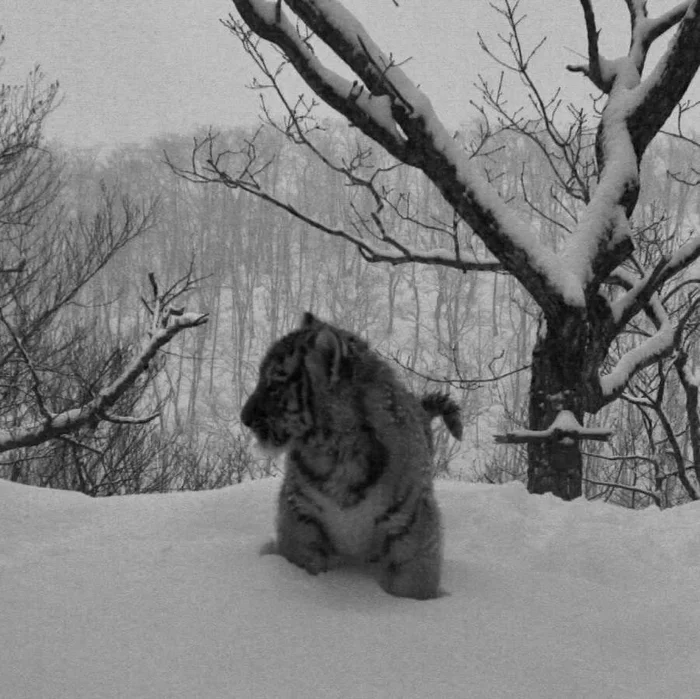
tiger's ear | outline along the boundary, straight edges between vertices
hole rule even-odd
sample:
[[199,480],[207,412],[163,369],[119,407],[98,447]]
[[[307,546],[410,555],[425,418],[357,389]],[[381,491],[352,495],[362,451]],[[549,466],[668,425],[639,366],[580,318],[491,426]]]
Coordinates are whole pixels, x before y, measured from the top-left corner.
[[315,316],[310,312],[306,311],[302,316],[300,325],[300,329],[305,329],[313,327],[322,325],[322,322]]
[[[321,373],[330,386],[337,384],[340,377],[341,363],[347,355],[347,347],[343,338],[331,327],[321,323],[321,328],[314,338],[312,347],[313,351],[309,353],[307,361],[311,372],[317,376]],[[315,323],[320,323],[315,318]]]

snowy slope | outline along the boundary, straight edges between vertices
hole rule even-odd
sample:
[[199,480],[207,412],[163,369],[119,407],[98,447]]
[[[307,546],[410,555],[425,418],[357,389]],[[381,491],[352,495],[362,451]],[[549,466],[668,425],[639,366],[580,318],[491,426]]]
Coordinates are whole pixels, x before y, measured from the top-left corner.
[[391,598],[361,571],[337,571],[314,578],[275,556],[258,556],[258,548],[270,537],[277,482],[271,479],[211,492],[91,500],[77,494],[36,489],[0,481],[0,696],[4,699],[299,697],[639,698],[700,697],[700,604],[700,503],[668,511],[629,511],[602,504],[564,503],[549,496],[530,496],[521,485],[483,486],[440,481],[437,488],[446,520],[446,597],[427,603]]

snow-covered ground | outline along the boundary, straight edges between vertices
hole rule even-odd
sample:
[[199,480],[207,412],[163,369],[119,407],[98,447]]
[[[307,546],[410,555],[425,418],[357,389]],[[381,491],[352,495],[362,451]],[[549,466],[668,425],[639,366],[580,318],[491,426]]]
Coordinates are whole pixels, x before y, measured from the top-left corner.
[[438,488],[446,529],[445,597],[427,602],[391,598],[362,571],[336,571],[314,578],[276,556],[259,556],[258,550],[271,534],[277,481],[269,479],[213,492],[127,497],[95,500],[73,493],[42,490],[0,481],[0,696],[4,699],[197,698],[364,697],[557,698],[697,698],[700,694],[700,503],[665,511],[629,511],[602,504],[561,502],[550,496],[530,496],[521,485],[489,486],[440,481]]

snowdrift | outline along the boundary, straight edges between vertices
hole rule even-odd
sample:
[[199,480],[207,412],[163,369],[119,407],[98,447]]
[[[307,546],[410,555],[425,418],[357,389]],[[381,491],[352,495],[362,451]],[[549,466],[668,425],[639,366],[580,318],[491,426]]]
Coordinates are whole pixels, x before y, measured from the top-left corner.
[[666,511],[630,511],[588,502],[563,503],[550,496],[530,496],[521,485],[487,486],[450,482],[437,483],[446,529],[445,597],[427,602],[391,598],[360,570],[340,570],[314,578],[277,557],[257,554],[271,535],[277,482],[272,479],[211,492],[127,497],[95,500],[73,493],[43,490],[0,481],[0,697],[11,699],[358,697],[579,698],[700,697],[700,604],[700,503]]

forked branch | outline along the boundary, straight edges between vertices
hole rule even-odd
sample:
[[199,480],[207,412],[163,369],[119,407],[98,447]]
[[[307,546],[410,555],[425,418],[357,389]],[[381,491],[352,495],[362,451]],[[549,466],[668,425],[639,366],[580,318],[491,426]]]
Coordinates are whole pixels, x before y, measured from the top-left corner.
[[[287,5],[316,37],[325,43],[354,73],[355,80],[346,79],[325,66],[278,4],[259,0],[233,0],[248,28],[262,38],[275,44],[317,95],[400,161],[418,168],[435,184],[446,200],[484,242],[488,250],[501,262],[503,269],[516,277],[549,315],[555,316],[564,304],[581,305],[584,301],[582,289],[569,275],[554,254],[540,243],[536,232],[509,209],[491,186],[469,161],[468,155],[456,144],[436,115],[428,98],[411,81],[393,59],[382,52],[361,24],[337,0],[288,0]],[[229,28],[240,27],[233,17],[228,22]]]
[[[87,426],[96,426],[102,419],[114,422],[137,423],[154,419],[157,415],[151,415],[146,418],[119,417],[110,414],[110,410],[147,369],[157,353],[177,335],[184,330],[202,325],[208,321],[208,314],[186,312],[181,309],[153,305],[159,309],[153,318],[152,330],[149,338],[141,350],[131,361],[118,378],[98,392],[95,398],[84,404],[58,413],[52,413],[42,404],[43,419],[31,425],[22,425],[0,429],[0,453],[22,447],[34,446],[55,438],[60,438]],[[155,279],[150,279],[156,300],[160,297]],[[35,381],[40,381],[34,373]]]

